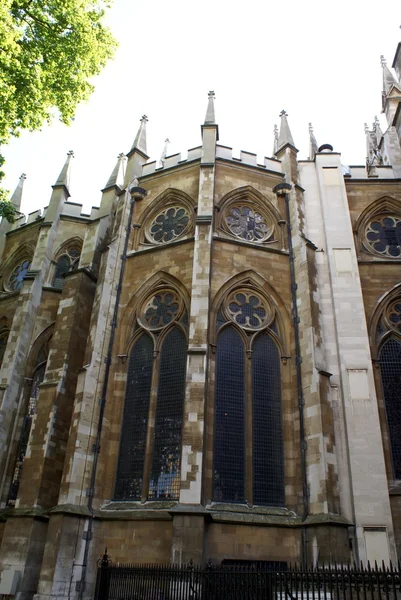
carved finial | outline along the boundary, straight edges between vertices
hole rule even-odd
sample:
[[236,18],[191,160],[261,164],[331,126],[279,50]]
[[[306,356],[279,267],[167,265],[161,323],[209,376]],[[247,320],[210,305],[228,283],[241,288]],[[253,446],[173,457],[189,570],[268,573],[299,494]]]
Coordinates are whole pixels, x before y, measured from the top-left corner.
[[160,166],[164,167],[164,162],[167,155],[168,144],[169,144],[170,142],[169,138],[166,138],[165,141],[164,150],[163,148],[162,154],[160,158]]
[[369,128],[367,123],[364,123],[364,129],[365,133],[369,133]]
[[208,94],[208,98],[212,98],[215,99],[215,92],[213,91],[209,91]]
[[386,65],[387,63],[385,58],[384,55],[381,55],[380,57],[381,65],[382,67]]
[[143,115],[141,119],[139,120],[142,122],[148,122],[149,119],[148,119],[147,115]]
[[375,115],[374,120],[374,122],[376,126],[379,125],[380,125],[380,123],[377,115]]
[[75,151],[71,150],[69,152],[68,150],[67,156],[69,156],[74,157],[74,152]]
[[19,179],[21,180],[25,180],[26,178],[26,174],[24,173],[22,173]]
[[120,160],[121,160],[125,158],[125,154],[122,152],[116,157]]
[[279,116],[281,117],[286,116],[287,118],[288,114],[287,112],[286,114],[286,111],[284,109],[280,112]]
[[312,123],[309,123],[309,133],[313,133],[313,128]]

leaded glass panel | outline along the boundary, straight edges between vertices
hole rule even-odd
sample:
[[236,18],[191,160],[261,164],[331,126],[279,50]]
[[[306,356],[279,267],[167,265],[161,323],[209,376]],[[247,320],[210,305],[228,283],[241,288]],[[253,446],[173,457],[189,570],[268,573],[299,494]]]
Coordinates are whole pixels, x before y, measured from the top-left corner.
[[249,206],[235,206],[230,209],[225,219],[229,231],[235,236],[247,241],[260,242],[267,240],[270,236],[272,232],[271,227],[267,224],[263,215]]
[[44,363],[36,372],[33,378],[28,406],[27,412],[23,422],[19,444],[17,457],[9,493],[8,506],[14,506],[16,501],[22,474],[23,464],[27,449],[33,416],[36,414],[37,400],[39,393],[39,385],[43,382],[46,366]]
[[180,307],[180,303],[178,298],[172,291],[167,291],[165,292],[161,292],[154,295],[149,299],[144,308],[143,318],[147,326],[152,329],[160,329],[168,325],[177,318]]
[[148,498],[158,500],[178,500],[180,488],[181,442],[184,398],[185,390],[186,358],[186,340],[182,331],[174,327],[167,336],[163,343],[161,351],[156,414],[155,419],[155,433],[152,466],[150,477]]
[[401,257],[401,221],[399,218],[391,216],[384,216],[386,217],[379,218],[370,223],[369,224],[366,231],[366,239],[370,247],[375,251],[381,254],[396,258]]
[[149,235],[154,242],[159,243],[164,243],[173,241],[185,232],[188,228],[190,220],[187,210],[183,207],[177,206],[179,207],[169,207],[157,215],[151,224],[149,230]]
[[153,362],[153,342],[148,335],[142,334],[134,345],[130,354],[127,378],[126,393],[120,447],[115,494],[115,500],[140,500],[142,493],[142,488],[144,461],[147,433]]
[[245,502],[244,480],[245,476],[245,386],[244,345],[240,336],[233,327],[227,327],[220,332],[217,343],[216,367],[215,409],[214,448],[213,483],[213,501],[237,502]]
[[78,248],[72,247],[67,250],[57,259],[55,273],[53,283],[53,287],[60,289],[62,289],[64,284],[66,274],[73,271],[77,269],[79,261],[80,256],[80,252]]
[[252,356],[252,390],[253,426],[253,504],[276,506],[284,506],[284,479],[281,399],[280,360],[278,349],[271,337],[264,333],[257,338],[254,344]]
[[380,364],[382,381],[386,410],[389,435],[390,439],[394,477],[396,479],[401,479],[401,342],[391,337],[389,340],[384,343],[380,352]]
[[16,291],[20,290],[22,286],[24,279],[30,268],[31,264],[30,260],[25,260],[14,269],[9,279],[9,286],[11,290]]

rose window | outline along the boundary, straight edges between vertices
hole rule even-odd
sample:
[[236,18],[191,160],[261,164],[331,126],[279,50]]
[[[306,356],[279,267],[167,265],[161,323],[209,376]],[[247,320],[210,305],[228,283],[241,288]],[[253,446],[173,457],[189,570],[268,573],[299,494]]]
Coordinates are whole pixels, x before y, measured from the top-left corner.
[[170,207],[159,213],[153,221],[149,229],[149,233],[151,238],[154,242],[161,243],[169,242],[174,240],[187,231],[190,220],[189,215],[186,209],[182,207]]
[[259,242],[264,241],[269,238],[273,230],[266,224],[264,216],[260,213],[247,206],[235,206],[230,209],[229,213],[226,217],[226,223],[228,228],[231,233],[240,238],[247,241],[252,241]]
[[392,303],[389,308],[387,312],[387,316],[389,323],[393,329],[398,330],[401,334],[401,300],[399,299]]
[[376,252],[384,255],[397,258],[401,256],[401,220],[398,218],[390,216],[386,216],[371,222],[368,226],[366,232],[366,238],[370,247]]
[[9,279],[9,286],[11,290],[16,291],[20,290],[22,286],[23,281],[26,275],[30,268],[31,263],[29,260],[25,260],[14,269]]
[[228,312],[232,320],[242,327],[250,329],[257,329],[266,324],[268,313],[266,307],[260,298],[255,295],[253,292],[235,292],[228,301]]
[[177,296],[170,291],[155,294],[146,302],[143,312],[143,318],[146,323],[146,325],[152,329],[159,329],[164,327],[173,321],[179,316],[180,302]]

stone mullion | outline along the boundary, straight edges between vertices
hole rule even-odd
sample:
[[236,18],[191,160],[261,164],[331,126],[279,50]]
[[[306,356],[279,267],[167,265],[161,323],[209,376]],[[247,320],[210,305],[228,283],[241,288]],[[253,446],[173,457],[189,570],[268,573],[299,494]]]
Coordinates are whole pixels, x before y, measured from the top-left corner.
[[157,405],[158,385],[160,366],[160,351],[154,351],[154,358],[152,374],[150,400],[149,405],[148,422],[146,442],[143,472],[143,482],[142,487],[141,502],[145,503],[148,499],[149,493],[150,476],[152,465],[154,444],[155,432],[155,421]]

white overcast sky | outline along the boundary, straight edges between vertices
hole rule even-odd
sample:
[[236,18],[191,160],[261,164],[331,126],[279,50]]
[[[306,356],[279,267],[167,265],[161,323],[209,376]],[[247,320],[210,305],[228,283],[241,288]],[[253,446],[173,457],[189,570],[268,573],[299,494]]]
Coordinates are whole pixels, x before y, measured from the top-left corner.
[[272,154],[274,124],[279,122],[279,112],[285,108],[300,158],[306,158],[308,151],[308,123],[312,122],[318,144],[330,143],[341,153],[343,164],[363,164],[365,160],[364,122],[371,124],[376,113],[385,126],[384,116],[380,116],[382,75],[379,55],[384,54],[390,67],[401,35],[400,0],[386,0],[382,5],[368,0],[339,0],[335,2],[320,0],[250,0],[246,2],[235,0],[116,0],[106,19],[119,43],[117,54],[94,83],[96,89],[88,103],[79,106],[74,123],[69,127],[56,123],[36,133],[24,133],[3,149],[7,160],[5,188],[13,191],[22,172],[27,173],[22,208],[27,213],[47,205],[55,181],[70,149],[75,153],[71,185],[71,201],[83,203],[85,211],[100,201],[100,190],[106,183],[120,152],[129,152],[142,114],[148,114],[148,153],[152,159],[159,159],[166,137],[170,137],[169,155],[181,151],[183,159],[188,149],[200,144],[200,125],[203,121],[207,104],[207,91],[216,91],[216,113],[221,143],[233,147],[235,156],[244,150],[257,153],[259,159]]

